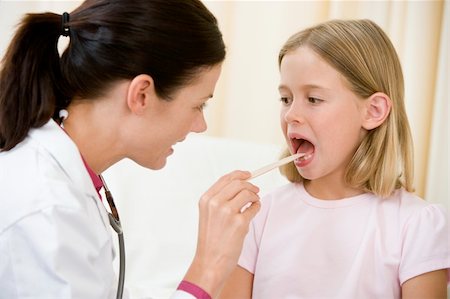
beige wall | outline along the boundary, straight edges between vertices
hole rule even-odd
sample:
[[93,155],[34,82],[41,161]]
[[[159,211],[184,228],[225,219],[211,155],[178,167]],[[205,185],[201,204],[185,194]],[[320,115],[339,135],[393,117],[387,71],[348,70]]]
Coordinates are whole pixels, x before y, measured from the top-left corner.
[[[279,106],[277,90],[278,80],[277,57],[279,48],[290,35],[303,28],[331,18],[369,18],[375,21],[388,33],[397,49],[404,68],[406,88],[406,103],[412,129],[415,146],[416,180],[417,193],[428,200],[442,202],[448,206],[449,196],[449,152],[448,147],[449,131],[448,126],[449,106],[448,45],[449,41],[448,22],[450,15],[449,2],[437,1],[205,1],[207,5],[217,17],[224,36],[228,52],[222,76],[218,84],[215,96],[206,110],[209,127],[207,134],[263,143],[284,144],[278,122],[278,112]],[[49,10],[60,13],[72,10],[80,1],[0,1],[0,56],[4,51],[13,31],[13,27],[24,12]]]

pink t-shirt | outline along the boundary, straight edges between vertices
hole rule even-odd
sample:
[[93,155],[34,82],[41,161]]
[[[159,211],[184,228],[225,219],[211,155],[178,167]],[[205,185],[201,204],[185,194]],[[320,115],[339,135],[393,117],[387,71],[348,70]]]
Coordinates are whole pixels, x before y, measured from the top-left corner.
[[290,298],[340,298],[344,299],[359,298],[401,298],[401,284],[412,277],[435,270],[450,268],[450,240],[448,218],[442,206],[429,203],[403,190],[397,190],[394,195],[386,200],[369,193],[341,200],[320,200],[309,195],[302,184],[288,184],[265,196],[262,201],[262,208],[252,223],[238,264],[254,274],[253,298]]

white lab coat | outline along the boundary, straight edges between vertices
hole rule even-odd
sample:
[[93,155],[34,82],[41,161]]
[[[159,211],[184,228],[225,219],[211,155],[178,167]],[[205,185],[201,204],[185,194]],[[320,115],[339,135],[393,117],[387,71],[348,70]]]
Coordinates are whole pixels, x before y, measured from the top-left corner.
[[[75,144],[68,136],[54,121],[51,120],[41,128],[31,130],[26,139],[10,151],[0,153],[0,299],[32,298],[39,299],[100,299],[115,298],[117,287],[117,277],[113,269],[112,262],[114,257],[110,226],[105,208],[100,200]],[[189,294],[177,292],[173,298],[194,298]]]
[[106,211],[100,200],[76,146],[67,135],[52,119],[41,128],[31,130],[27,138],[12,150],[0,154],[0,298],[10,299],[21,298],[84,298],[113,298],[117,288],[115,275],[112,264],[113,256],[111,232]]

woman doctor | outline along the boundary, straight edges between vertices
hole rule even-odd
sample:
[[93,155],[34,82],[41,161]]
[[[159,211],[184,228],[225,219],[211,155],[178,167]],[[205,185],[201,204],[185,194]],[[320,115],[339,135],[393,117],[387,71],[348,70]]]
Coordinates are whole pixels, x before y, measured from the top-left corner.
[[[150,169],[160,169],[164,166],[174,144],[183,141],[190,132],[201,132],[207,129],[202,109],[213,94],[225,55],[225,47],[215,18],[199,0],[87,0],[69,14],[58,15],[53,13],[29,14],[23,19],[2,61],[0,80],[0,298],[10,299],[19,298],[116,298],[117,278],[112,265],[113,255],[111,233],[106,212],[97,191],[102,185],[98,175],[124,157]],[[200,199],[199,235],[195,257],[173,298],[213,298],[235,265],[250,221],[259,209],[258,187],[246,182],[249,172],[235,171],[219,179]],[[57,49],[58,38],[62,35],[70,37],[69,45],[60,58]],[[240,209],[249,202],[255,203],[241,214]]]

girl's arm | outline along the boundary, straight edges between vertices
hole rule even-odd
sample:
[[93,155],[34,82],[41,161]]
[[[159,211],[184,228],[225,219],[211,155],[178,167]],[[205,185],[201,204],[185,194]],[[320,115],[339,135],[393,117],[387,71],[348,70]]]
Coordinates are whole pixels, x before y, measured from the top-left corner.
[[417,299],[421,298],[432,299],[447,299],[447,270],[445,269],[440,270],[429,272],[412,278],[406,281],[402,286],[402,299]]
[[253,279],[254,275],[238,265],[226,282],[218,298],[221,299],[252,299],[252,293]]

